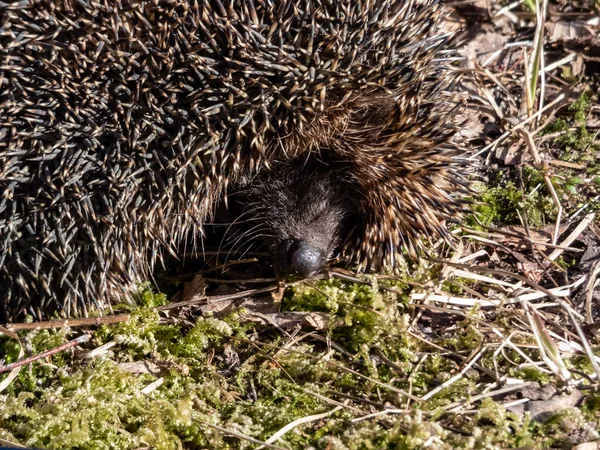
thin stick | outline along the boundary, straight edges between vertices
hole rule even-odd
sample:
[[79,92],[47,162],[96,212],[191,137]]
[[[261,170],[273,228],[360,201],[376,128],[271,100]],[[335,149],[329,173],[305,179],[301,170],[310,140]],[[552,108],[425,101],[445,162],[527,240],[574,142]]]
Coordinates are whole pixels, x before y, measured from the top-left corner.
[[[28,323],[11,323],[4,325],[8,329],[14,331],[45,329],[68,327],[72,328],[84,326],[101,326],[99,325],[127,322],[130,318],[130,314],[125,314],[121,315],[114,315],[92,318],[44,321]],[[278,288],[275,286],[271,286],[263,288],[248,290],[226,295],[216,296],[207,296],[194,300],[183,302],[173,303],[154,308],[155,309],[161,311],[199,304],[210,304],[237,299],[255,294],[271,292]]]
[[23,359],[14,363],[0,367],[0,373],[7,372],[17,367],[20,367],[47,357],[56,354],[69,348],[77,346],[88,341],[89,341],[90,335],[88,334],[83,334],[77,338],[62,345],[46,351],[28,358]]
[[44,329],[58,328],[67,327],[72,328],[84,326],[99,326],[101,325],[125,322],[129,320],[130,316],[129,314],[125,314],[121,315],[112,315],[100,317],[79,319],[61,320],[44,321],[28,323],[9,323],[4,326],[10,330],[17,331]]
[[158,307],[156,309],[161,311],[174,309],[182,307],[200,304],[210,304],[237,299],[255,294],[271,292],[277,289],[277,286],[270,286],[268,287],[248,290],[226,295],[216,296],[204,296],[198,299],[174,303]]

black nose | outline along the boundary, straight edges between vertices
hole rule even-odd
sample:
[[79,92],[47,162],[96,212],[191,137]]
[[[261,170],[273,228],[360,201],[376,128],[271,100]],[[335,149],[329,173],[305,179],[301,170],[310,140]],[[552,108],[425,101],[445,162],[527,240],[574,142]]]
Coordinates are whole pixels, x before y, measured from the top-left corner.
[[279,264],[283,274],[297,274],[306,277],[321,271],[325,262],[326,255],[324,251],[309,244],[308,242],[300,240],[289,239],[281,242],[278,248],[278,255]]

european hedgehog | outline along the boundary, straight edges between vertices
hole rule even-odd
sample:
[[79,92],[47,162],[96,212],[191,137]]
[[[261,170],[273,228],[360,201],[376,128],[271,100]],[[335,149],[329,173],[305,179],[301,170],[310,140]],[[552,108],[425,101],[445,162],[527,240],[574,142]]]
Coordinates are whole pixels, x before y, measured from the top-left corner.
[[90,306],[101,306],[116,298],[127,298],[139,281],[147,279],[165,253],[175,253],[180,243],[203,236],[203,224],[212,219],[216,204],[228,199],[242,204],[242,217],[256,223],[245,235],[262,241],[271,251],[276,272],[318,273],[336,255],[368,268],[392,262],[399,251],[417,254],[422,238],[447,237],[446,222],[461,213],[466,183],[453,113],[460,101],[454,91],[457,76],[450,63],[449,36],[439,29],[445,13],[436,0],[24,0],[0,5],[0,320],[14,320],[28,313],[39,319],[55,312],[62,316],[85,315]]

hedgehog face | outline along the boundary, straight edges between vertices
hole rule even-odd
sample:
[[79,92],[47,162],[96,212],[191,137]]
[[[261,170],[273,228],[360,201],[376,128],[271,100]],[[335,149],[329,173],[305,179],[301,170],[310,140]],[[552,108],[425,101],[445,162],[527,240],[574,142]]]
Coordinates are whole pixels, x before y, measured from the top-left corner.
[[289,162],[275,164],[272,169],[261,173],[252,179],[241,191],[237,201],[242,207],[241,220],[246,220],[244,228],[249,239],[259,239],[268,249],[271,254],[276,275],[297,274],[301,276],[308,276],[322,271],[326,263],[336,256],[344,239],[348,234],[352,222],[351,218],[356,216],[357,208],[352,199],[351,190],[339,168],[334,169],[325,162],[313,160],[293,160]]

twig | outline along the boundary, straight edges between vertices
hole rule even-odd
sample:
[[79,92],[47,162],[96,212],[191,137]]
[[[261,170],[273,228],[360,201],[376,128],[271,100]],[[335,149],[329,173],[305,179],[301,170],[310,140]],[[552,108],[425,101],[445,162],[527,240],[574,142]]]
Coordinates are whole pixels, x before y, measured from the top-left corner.
[[88,341],[91,335],[88,334],[83,334],[77,338],[62,345],[46,351],[28,358],[23,359],[11,364],[0,367],[0,373],[7,372],[17,367],[20,367],[47,357],[56,354],[69,348],[77,346]]
[[[77,319],[44,321],[28,323],[10,323],[5,325],[7,329],[15,331],[46,329],[68,327],[72,328],[84,326],[98,326],[106,324],[110,324],[126,322],[130,319],[130,314],[124,314],[120,315],[110,315],[101,317]],[[276,290],[278,286],[271,286],[267,287],[248,290],[226,295],[216,296],[204,296],[198,299],[183,302],[173,303],[154,308],[159,311],[162,311],[200,304],[210,304],[237,299],[255,294],[266,293]]]
[[44,321],[27,323],[9,323],[4,326],[9,329],[15,331],[46,329],[67,327],[72,328],[84,326],[99,326],[101,325],[125,322],[129,320],[130,316],[129,314],[125,314],[121,315],[110,315],[101,317],[77,319]]
[[198,299],[164,305],[156,308],[158,310],[162,311],[200,304],[207,305],[237,299],[256,294],[271,292],[276,290],[278,286],[270,286],[267,287],[242,291],[236,293],[218,296],[204,296]]

